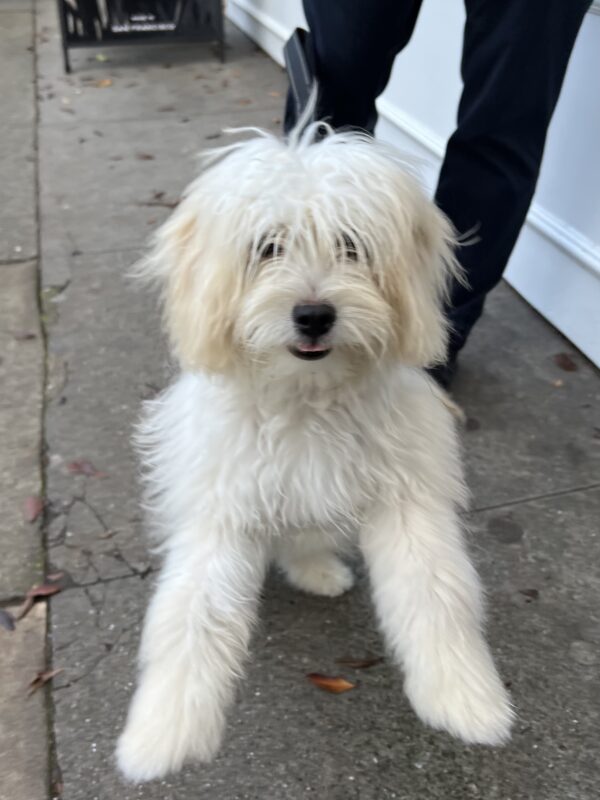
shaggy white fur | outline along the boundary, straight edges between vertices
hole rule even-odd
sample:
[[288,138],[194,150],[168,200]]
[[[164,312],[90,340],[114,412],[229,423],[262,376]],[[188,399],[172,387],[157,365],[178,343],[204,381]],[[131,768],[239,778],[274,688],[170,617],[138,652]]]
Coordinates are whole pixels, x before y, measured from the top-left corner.
[[[498,744],[508,737],[513,712],[482,634],[482,592],[465,547],[458,513],[466,498],[454,421],[441,392],[420,368],[443,357],[447,334],[440,306],[453,263],[451,229],[442,214],[427,200],[396,153],[357,134],[332,134],[315,143],[314,128],[286,143],[264,133],[216,154],[159,233],[142,272],[163,286],[166,327],[183,370],[180,378],[148,407],[138,435],[147,475],[147,503],[165,563],[145,621],[140,654],[140,679],[117,750],[119,766],[127,778],[141,782],[180,768],[187,759],[211,760],[221,744],[227,711],[244,664],[266,567],[274,558],[297,588],[334,597],[350,588],[354,578],[339,553],[356,531],[369,569],[378,616],[390,650],[405,671],[407,695],[420,718],[471,743]],[[310,329],[294,320],[295,309],[325,303],[336,319],[309,318]]]

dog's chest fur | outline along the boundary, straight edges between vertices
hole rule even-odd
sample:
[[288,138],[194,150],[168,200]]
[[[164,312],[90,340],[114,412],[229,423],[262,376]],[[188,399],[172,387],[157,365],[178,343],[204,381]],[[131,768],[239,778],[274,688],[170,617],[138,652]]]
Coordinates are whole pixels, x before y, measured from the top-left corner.
[[152,462],[158,465],[150,476],[161,504],[171,505],[171,521],[182,491],[197,498],[197,513],[213,520],[220,518],[224,525],[274,532],[287,528],[328,527],[350,527],[359,522],[375,500],[395,502],[426,473],[423,460],[436,456],[427,442],[434,442],[444,431],[439,429],[439,405],[422,379],[407,382],[385,373],[356,389],[346,387],[332,392],[280,392],[273,389],[257,394],[192,375],[184,375],[157,403],[152,404],[142,434]]
[[364,418],[357,415],[357,409],[339,399],[323,405],[307,402],[302,397],[279,414],[272,417],[259,415],[256,430],[256,453],[256,484],[258,505],[265,517],[265,522],[297,527],[351,523],[357,521],[378,491],[377,476],[389,455]]

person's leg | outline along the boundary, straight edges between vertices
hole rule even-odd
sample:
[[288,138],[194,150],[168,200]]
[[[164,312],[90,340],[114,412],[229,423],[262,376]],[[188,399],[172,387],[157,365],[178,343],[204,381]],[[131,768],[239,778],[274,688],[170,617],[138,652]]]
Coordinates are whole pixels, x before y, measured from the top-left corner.
[[459,107],[457,128],[448,143],[436,193],[436,201],[462,235],[473,230],[479,242],[459,248],[459,259],[465,271],[469,286],[454,285],[448,314],[454,328],[449,351],[449,363],[453,362],[482,311],[486,294],[499,282],[526,216],[536,185],[548,126],[558,98],[573,45],[591,0],[465,0],[467,15],[464,37],[462,68],[464,87]]
[[[304,8],[311,35],[312,52],[308,55],[320,84],[320,92],[317,112],[318,118],[327,120],[335,128],[358,128],[373,133],[377,118],[375,100],[387,84],[395,56],[409,42],[422,0],[313,0],[304,0]],[[286,133],[292,128],[295,120],[296,109],[288,96],[285,124]]]

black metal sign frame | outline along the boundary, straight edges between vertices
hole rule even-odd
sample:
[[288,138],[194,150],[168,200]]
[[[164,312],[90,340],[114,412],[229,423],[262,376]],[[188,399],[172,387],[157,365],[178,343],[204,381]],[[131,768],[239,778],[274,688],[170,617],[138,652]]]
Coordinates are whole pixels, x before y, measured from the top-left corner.
[[57,0],[61,28],[64,68],[68,74],[71,70],[68,52],[70,48],[95,47],[140,43],[195,42],[214,42],[218,44],[220,59],[224,60],[225,50],[222,0]]

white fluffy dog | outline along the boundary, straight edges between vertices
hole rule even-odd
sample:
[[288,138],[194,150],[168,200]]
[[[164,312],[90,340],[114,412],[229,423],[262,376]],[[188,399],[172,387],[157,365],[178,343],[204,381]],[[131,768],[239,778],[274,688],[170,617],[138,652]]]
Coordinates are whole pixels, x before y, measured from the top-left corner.
[[117,751],[120,768],[130,780],[148,780],[180,768],[187,759],[211,760],[222,742],[226,717],[247,653],[262,584],[269,562],[275,560],[292,585],[303,591],[335,597],[352,586],[353,574],[338,553],[356,532],[369,570],[378,618],[394,658],[403,666],[407,696],[421,720],[471,743],[498,744],[508,737],[513,713],[482,633],[482,591],[465,546],[459,513],[466,496],[453,417],[442,394],[421,368],[444,357],[447,332],[441,308],[448,276],[453,272],[452,231],[447,221],[422,192],[395,152],[358,134],[331,134],[316,142],[314,126],[286,143],[265,133],[217,152],[160,232],[143,270],[163,286],[166,326],[183,374],[159,397],[149,403],[140,436],[148,483],[147,497],[165,560],[145,622],[140,653],[141,675]]

